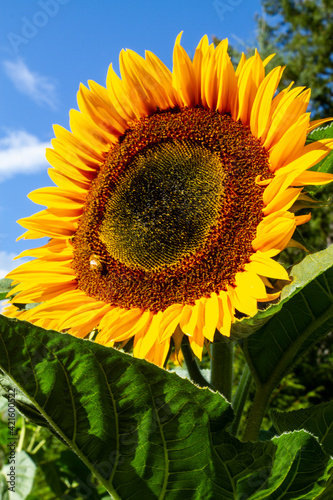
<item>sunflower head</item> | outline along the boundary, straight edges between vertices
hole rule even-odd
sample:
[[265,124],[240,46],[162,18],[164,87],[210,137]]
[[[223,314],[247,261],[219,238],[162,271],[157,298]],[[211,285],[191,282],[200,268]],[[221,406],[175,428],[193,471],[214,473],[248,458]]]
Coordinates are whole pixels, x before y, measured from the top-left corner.
[[83,338],[96,331],[96,341],[109,346],[123,344],[133,338],[135,355],[163,365],[172,340],[178,351],[183,335],[188,335],[193,352],[200,358],[205,343],[212,342],[217,332],[229,337],[231,325],[237,317],[256,314],[259,302],[267,302],[278,297],[272,291],[271,279],[288,280],[288,273],[273,258],[289,244],[296,226],[309,220],[310,215],[297,216],[289,210],[302,195],[303,185],[331,182],[333,175],[307,171],[333,149],[333,140],[321,140],[305,147],[306,134],[319,122],[311,124],[307,107],[311,92],[291,86],[277,93],[283,69],[278,66],[266,75],[265,67],[271,57],[263,61],[257,51],[248,59],[243,55],[235,70],[227,51],[227,39],[215,47],[203,36],[192,60],[181,46],[179,35],[175,42],[172,73],[151,51],[143,58],[129,50],[120,52],[120,79],[110,66],[105,87],[89,81],[89,89],[81,85],[78,95],[79,110],[70,112],[71,133],[56,125],[52,149],[46,151],[51,166],[49,173],[56,186],[40,189],[30,194],[30,199],[48,208],[19,222],[26,228],[25,238],[50,237],[47,245],[22,253],[36,258],[11,272],[8,277],[16,281],[15,302],[39,304],[30,310],[18,311],[11,305],[6,313],[48,328],[64,331]]

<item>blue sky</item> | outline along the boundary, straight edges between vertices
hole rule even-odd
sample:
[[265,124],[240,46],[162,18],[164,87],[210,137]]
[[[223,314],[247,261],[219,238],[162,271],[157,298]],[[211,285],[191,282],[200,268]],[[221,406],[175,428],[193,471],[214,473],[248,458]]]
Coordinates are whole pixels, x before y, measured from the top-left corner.
[[248,47],[255,45],[256,31],[254,15],[262,12],[260,0],[169,0],[165,2],[102,0],[12,0],[2,3],[0,25],[0,218],[0,278],[22,261],[12,261],[13,257],[25,249],[40,246],[43,240],[16,240],[25,230],[15,222],[20,218],[26,217],[42,209],[27,198],[27,194],[35,189],[52,184],[47,174],[48,165],[45,159],[45,148],[50,146],[50,141],[53,137],[52,125],[57,123],[69,129],[69,109],[77,108],[76,95],[80,82],[86,83],[91,78],[104,86],[108,67],[111,61],[118,72],[118,56],[122,48],[131,48],[143,56],[145,49],[152,50],[171,70],[173,44],[178,33],[183,30],[182,44],[191,56],[202,35],[207,34],[211,40],[214,35],[220,38],[228,37],[233,45]]

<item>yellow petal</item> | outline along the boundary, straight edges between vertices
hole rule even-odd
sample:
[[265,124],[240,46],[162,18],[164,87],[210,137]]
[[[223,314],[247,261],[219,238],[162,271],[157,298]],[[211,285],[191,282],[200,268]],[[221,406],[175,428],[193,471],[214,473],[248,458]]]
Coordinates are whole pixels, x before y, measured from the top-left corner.
[[150,350],[155,342],[157,341],[159,332],[159,326],[162,316],[162,311],[160,311],[156,314],[152,315],[151,320],[146,326],[144,330],[139,333],[141,334],[136,334],[134,342],[134,356],[141,358],[145,358],[147,354]]
[[183,105],[188,106],[195,106],[197,103],[196,99],[198,94],[196,87],[196,81],[193,64],[185,50],[180,45],[176,43],[174,48],[173,61],[173,71],[172,76],[173,80],[173,84]]
[[305,143],[306,137],[310,114],[309,113],[305,113],[288,129],[282,137],[269,151],[269,159],[272,167],[271,169],[272,173],[281,168],[287,163],[298,157],[301,153]]
[[62,218],[56,217],[50,214],[45,210],[33,216],[25,218],[20,219],[18,222],[19,224],[28,229],[36,230],[48,237],[63,238],[67,238],[73,235],[77,228],[77,222],[71,217],[64,217]]
[[61,190],[56,187],[50,187],[48,188],[41,188],[32,192],[28,194],[28,198],[32,200],[34,203],[42,205],[59,207],[65,210],[68,209],[82,209],[86,197],[86,193],[80,193],[76,191],[67,191]]
[[321,185],[329,183],[333,181],[333,174],[319,172],[307,171],[301,174],[294,179],[293,184],[294,185],[304,186],[309,185]]
[[254,316],[257,312],[257,300],[250,296],[243,287],[235,287],[234,290],[233,303],[235,308],[239,311],[249,316]]
[[160,325],[159,334],[159,342],[163,342],[172,336],[176,328],[180,321],[181,315],[184,308],[184,304],[173,304],[166,309],[163,313]]
[[205,308],[204,315],[204,319],[203,334],[211,343],[214,339],[215,331],[216,330],[219,318],[219,307],[218,298],[216,293],[212,293],[210,298],[208,298],[204,307]]
[[250,257],[250,262],[243,267],[247,270],[250,270],[258,275],[263,276],[270,278],[288,280],[288,274],[284,267],[274,260],[266,256],[261,252],[257,252]]
[[333,149],[333,139],[325,139],[306,145],[303,149],[300,157],[290,162],[285,166],[277,171],[276,174],[277,176],[281,175],[285,176],[287,172],[288,173],[293,173],[295,172],[300,174],[318,163],[322,159]]
[[249,124],[253,103],[255,99],[259,86],[264,78],[265,74],[263,63],[257,51],[255,51],[255,55],[249,58],[245,63],[240,72],[238,85],[239,91],[239,103],[238,118],[245,124]]
[[174,107],[177,103],[176,99],[174,95],[174,90],[172,86],[172,75],[170,71],[159,58],[152,53],[146,50],[146,56],[147,62],[150,68],[151,73],[154,74],[156,79],[160,82],[160,84],[165,91],[165,97],[168,101],[168,107]]
[[157,340],[153,345],[149,352],[146,354],[145,359],[161,367],[163,366],[167,355],[169,350],[170,342],[168,341],[161,343],[160,344]]
[[297,87],[293,89],[289,88],[281,92],[273,99],[271,111],[270,127],[263,145],[266,149],[269,149],[281,139],[285,133],[297,120],[306,110],[310,95],[308,91],[301,93],[305,87]]
[[201,92],[200,90],[202,85],[201,83],[204,79],[203,71],[204,65],[204,61],[206,60],[209,44],[207,35],[205,35],[200,41],[196,49],[193,60],[193,68],[196,80],[195,90],[196,92],[195,100],[200,104],[202,103],[201,98]]
[[120,54],[120,67],[123,81],[125,85],[127,94],[130,98],[132,107],[138,119],[143,116],[152,114],[156,111],[157,107],[156,99],[153,98],[152,91],[149,87],[149,80],[151,84],[154,81],[152,88],[157,87],[156,92],[158,95],[159,91],[159,85],[152,75],[147,72],[140,61],[140,56],[129,50],[123,51]]
[[204,342],[204,337],[201,331],[197,327],[193,333],[193,336],[189,338],[190,346],[195,356],[200,360],[202,359],[202,353]]
[[120,342],[128,339],[132,337],[131,331],[136,325],[143,314],[141,309],[137,308],[130,310],[125,310],[120,308],[116,308],[107,315],[103,317],[99,325],[100,332],[96,338],[96,340],[104,341]]
[[272,99],[282,75],[283,69],[285,68],[276,67],[264,78],[259,87],[253,103],[251,114],[250,123],[251,130],[253,135],[259,138],[266,134],[269,120]]
[[243,290],[252,297],[257,299],[266,297],[266,291],[265,286],[262,281],[255,272],[248,270],[245,272],[241,272],[236,274],[235,279],[236,287]]
[[270,257],[275,255],[284,249],[292,236],[294,231],[296,227],[296,222],[294,218],[281,218],[283,217],[277,219],[272,223],[271,227],[267,226],[266,225],[267,229],[262,231],[259,224],[257,231],[258,236],[253,240],[252,245],[253,249],[256,251],[266,252],[270,251]]
[[[78,104],[81,112],[86,114],[97,126],[102,128],[105,133],[113,135],[117,138],[126,130],[126,123],[119,115],[109,100],[106,94],[102,100],[96,93],[89,90],[81,83],[77,98]],[[94,89],[94,82],[89,82]]]
[[295,202],[298,198],[302,190],[303,189],[298,189],[290,188],[283,191],[275,196],[267,205],[263,210],[263,213],[266,215],[273,213],[279,210],[288,210]]
[[234,313],[235,313],[230,296],[230,294],[225,292],[226,291],[221,291],[218,296],[219,308],[219,321],[217,325],[217,329],[219,330],[221,334],[225,336],[230,337],[230,333],[231,325],[234,320]]
[[315,120],[310,122],[308,129],[308,133],[310,132],[321,125],[330,121],[333,121],[333,118],[331,117],[322,119]]
[[131,103],[125,91],[125,87],[124,83],[114,71],[111,63],[108,72],[106,81],[107,89],[110,99],[119,115],[124,117],[124,118],[129,125],[135,118],[135,114],[131,105]]

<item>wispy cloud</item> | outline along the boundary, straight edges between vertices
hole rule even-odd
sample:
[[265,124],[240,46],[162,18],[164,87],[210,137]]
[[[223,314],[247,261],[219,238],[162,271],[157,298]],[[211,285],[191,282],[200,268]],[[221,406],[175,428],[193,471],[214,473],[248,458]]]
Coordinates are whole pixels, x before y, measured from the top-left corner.
[[17,255],[17,254],[9,252],[4,251],[0,251],[0,279],[4,278],[9,272],[17,267],[22,264],[30,260],[32,260],[28,258],[22,258],[17,260],[13,260]]
[[48,164],[45,157],[45,149],[50,146],[50,142],[41,142],[37,137],[22,130],[18,130],[14,131],[10,131],[6,137],[0,138],[0,182],[1,182],[17,174],[29,174],[38,172],[46,169]]
[[13,260],[16,255],[13,253],[9,253],[4,251],[0,251],[0,279],[4,278],[7,273],[19,265],[14,261]]
[[26,64],[21,58],[16,61],[4,61],[3,63],[4,71],[13,83],[18,91],[26,95],[39,105],[43,106],[47,106],[53,110],[57,108],[58,101],[56,93],[56,85],[53,80],[30,70]]

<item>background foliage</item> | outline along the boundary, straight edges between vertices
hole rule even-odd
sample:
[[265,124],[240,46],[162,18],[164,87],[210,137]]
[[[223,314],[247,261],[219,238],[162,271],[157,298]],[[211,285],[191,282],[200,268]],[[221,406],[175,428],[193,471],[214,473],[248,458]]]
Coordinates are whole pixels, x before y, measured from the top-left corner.
[[280,85],[286,87],[292,80],[297,85],[311,88],[311,103],[312,119],[333,116],[333,102],[332,98],[333,88],[333,0],[262,0],[265,15],[257,18],[258,28],[258,49],[265,56],[275,52],[274,64],[287,65]]

